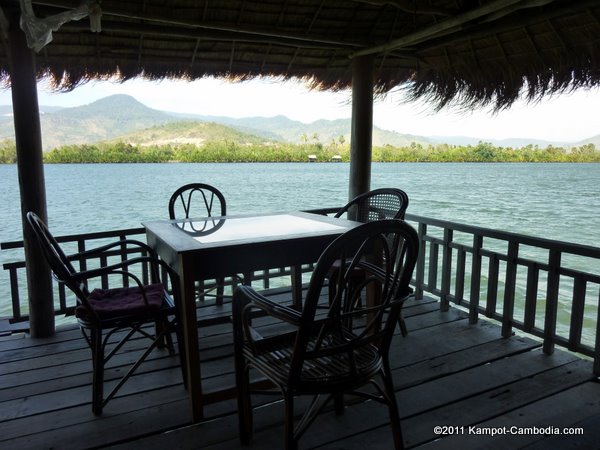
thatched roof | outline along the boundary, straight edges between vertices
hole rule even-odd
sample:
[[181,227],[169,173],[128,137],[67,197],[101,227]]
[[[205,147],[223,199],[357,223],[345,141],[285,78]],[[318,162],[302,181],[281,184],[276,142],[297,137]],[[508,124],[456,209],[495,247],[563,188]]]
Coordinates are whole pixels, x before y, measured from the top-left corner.
[[[101,0],[102,32],[91,33],[88,18],[66,23],[53,35],[53,40],[38,53],[36,61],[40,76],[50,77],[57,88],[70,89],[84,81],[116,75],[124,80],[140,76],[150,79],[171,78],[193,79],[208,76],[242,79],[266,75],[305,79],[315,88],[338,90],[350,86],[352,78],[352,57],[364,55],[374,56],[376,92],[383,93],[399,86],[410,90],[413,95],[435,101],[440,106],[457,97],[465,105],[494,104],[498,107],[508,106],[523,92],[532,100],[549,93],[600,84],[600,0],[225,0]],[[81,2],[66,0],[32,0],[35,16],[42,18],[77,7]],[[19,1],[1,0],[4,15],[13,23],[19,8]],[[0,76],[7,81],[9,69],[5,45],[0,50]]]

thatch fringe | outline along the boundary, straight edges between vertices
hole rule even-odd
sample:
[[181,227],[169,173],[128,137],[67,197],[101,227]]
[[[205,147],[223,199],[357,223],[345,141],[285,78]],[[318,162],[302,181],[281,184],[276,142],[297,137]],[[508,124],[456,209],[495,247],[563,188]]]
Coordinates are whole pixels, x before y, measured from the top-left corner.
[[[98,34],[90,33],[83,22],[67,23],[54,34],[54,40],[37,55],[38,77],[47,79],[54,90],[67,91],[91,80],[127,80],[138,77],[150,80],[171,79],[192,80],[205,77],[220,77],[234,81],[243,81],[257,77],[304,80],[312,89],[339,91],[352,85],[351,55],[361,49],[375,49],[388,42],[405,43],[400,47],[386,46],[386,52],[374,55],[375,95],[381,95],[398,88],[405,90],[411,99],[425,100],[441,108],[450,105],[466,108],[491,105],[498,111],[523,97],[530,101],[561,92],[600,85],[600,2],[589,0],[552,0],[538,7],[528,2],[487,15],[476,15],[477,20],[463,20],[458,27],[437,27],[440,20],[457,20],[471,11],[501,3],[488,0],[431,0],[428,7],[454,17],[443,19],[437,14],[421,10],[408,11],[394,6],[393,2],[362,2],[308,0],[260,2],[256,0],[240,0],[205,2],[147,0],[143,8],[135,1],[102,0],[104,31]],[[43,6],[34,4],[38,15],[48,15],[65,9],[65,1],[44,0]],[[10,85],[10,61],[5,45],[0,47],[0,80]],[[428,36],[423,30],[439,30]]]

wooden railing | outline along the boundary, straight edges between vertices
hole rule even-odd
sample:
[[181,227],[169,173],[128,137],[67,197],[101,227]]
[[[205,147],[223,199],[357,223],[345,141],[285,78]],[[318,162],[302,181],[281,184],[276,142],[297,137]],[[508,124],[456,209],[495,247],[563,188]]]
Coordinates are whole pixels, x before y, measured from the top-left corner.
[[550,354],[557,345],[593,358],[595,374],[600,374],[600,248],[563,242],[472,226],[407,214],[405,219],[417,228],[422,243],[415,276],[415,294],[418,299],[426,292],[440,298],[440,309],[446,310],[451,302],[468,310],[471,323],[475,323],[481,314],[502,323],[502,335],[507,338],[516,329],[542,339],[544,352]]
[[[542,339],[544,352],[550,354],[557,345],[593,358],[595,374],[600,374],[600,248],[556,241],[407,214],[405,219],[417,228],[421,242],[421,250],[414,278],[415,296],[421,299],[425,292],[439,298],[441,310],[447,310],[450,302],[469,311],[470,323],[475,323],[481,315],[502,323],[502,336],[507,337],[518,330]],[[144,228],[129,229],[58,237],[58,241],[76,253],[116,239],[136,238],[144,241]],[[27,314],[23,313],[22,294],[26,290],[24,261],[3,264],[9,274],[12,308],[11,322],[27,321]],[[271,278],[289,275],[286,268],[255,274],[254,281],[268,289]],[[73,305],[69,304],[64,288],[59,286],[56,314],[68,314]],[[22,242],[0,243],[1,250],[22,249]],[[324,214],[338,209],[336,207],[311,211]],[[117,252],[114,257],[125,257]],[[89,262],[82,260],[83,268]],[[311,271],[309,265],[303,270]]]

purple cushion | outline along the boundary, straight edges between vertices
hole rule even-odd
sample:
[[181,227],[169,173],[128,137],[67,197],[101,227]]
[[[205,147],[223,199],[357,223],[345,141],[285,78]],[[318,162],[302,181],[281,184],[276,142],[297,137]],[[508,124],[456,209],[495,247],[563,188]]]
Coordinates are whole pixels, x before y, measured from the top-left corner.
[[[111,289],[94,289],[88,297],[88,301],[92,309],[98,314],[100,318],[113,318],[121,316],[133,316],[153,311],[162,307],[164,296],[164,287],[159,283],[144,286],[144,290],[148,303],[148,307],[144,300],[140,287],[115,288]],[[82,304],[76,308],[76,313],[77,317],[83,317],[87,316],[87,310]]]

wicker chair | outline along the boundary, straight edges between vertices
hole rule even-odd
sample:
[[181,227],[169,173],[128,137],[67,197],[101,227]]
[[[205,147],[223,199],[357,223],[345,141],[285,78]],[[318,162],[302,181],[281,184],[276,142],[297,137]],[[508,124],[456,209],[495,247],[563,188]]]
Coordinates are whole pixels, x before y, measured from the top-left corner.
[[[75,314],[83,335],[92,352],[93,378],[92,411],[97,415],[102,413],[104,407],[156,347],[167,347],[171,355],[175,354],[171,333],[176,332],[178,336],[179,354],[183,357],[182,344],[175,302],[179,297],[177,276],[168,265],[158,259],[151,248],[139,241],[123,240],[67,257],[44,223],[36,214],[29,212],[26,217],[43,251],[55,278],[69,288],[76,296]],[[107,363],[135,334],[150,339],[151,343],[138,359],[115,385],[108,395],[104,396],[104,368]],[[124,260],[117,263],[77,272],[70,261],[76,260],[84,261],[90,258],[104,260],[115,255],[123,255],[130,251],[141,251],[147,255]],[[88,286],[93,279],[101,280],[102,288],[90,290]],[[155,324],[155,330],[148,330],[146,324]],[[182,372],[185,372],[185,361],[181,360]],[[173,296],[167,292],[167,286],[173,290]],[[120,286],[114,287],[115,280]]]
[[[216,188],[210,185],[201,183],[191,183],[180,187],[171,195],[168,206],[170,219],[183,219],[213,217],[221,217],[226,215],[226,201],[224,195]],[[198,298],[202,300],[214,290],[216,292],[215,297],[217,305],[223,305],[225,281],[223,278],[218,278],[209,288],[205,288],[204,282],[197,283]],[[205,230],[193,230],[198,234],[214,232],[214,228]],[[240,280],[240,277],[234,276],[233,281]],[[187,225],[193,226],[193,223]]]
[[[409,204],[409,200],[407,194],[402,190],[395,188],[380,188],[362,194],[354,198],[335,214],[334,217],[341,217],[345,215],[350,219],[365,223],[376,220],[393,219],[404,219],[405,212]],[[356,282],[359,283],[364,275],[360,268],[356,268],[353,274]],[[399,319],[399,324],[402,333],[405,337],[408,333],[404,320],[400,314]]]
[[[238,287],[234,295],[233,310],[234,342],[240,437],[244,445],[252,440],[253,428],[249,369],[256,369],[272,382],[283,395],[285,411],[285,448],[296,449],[301,436],[327,402],[333,397],[338,414],[344,410],[343,394],[352,393],[386,404],[389,412],[395,447],[401,450],[403,443],[399,418],[388,357],[391,341],[402,305],[409,294],[409,284],[417,258],[419,241],[414,229],[401,220],[387,220],[367,223],[349,231],[334,241],[318,259],[301,312],[271,301],[247,286]],[[282,325],[275,325],[276,332],[261,337],[261,330],[253,327],[251,317],[259,311],[278,320]],[[308,394],[314,397],[308,409],[295,426],[294,421],[294,397]],[[327,295],[327,282],[333,264],[337,264],[333,297]],[[354,281],[353,272],[358,266],[365,276],[361,284]],[[369,304],[364,298],[367,291],[371,294]],[[280,333],[283,323],[290,329]],[[370,261],[386,261],[378,265]],[[325,303],[327,309],[318,308]]]
[[403,191],[395,188],[380,188],[362,194],[354,198],[335,214],[335,217],[340,217],[347,213],[349,219],[365,223],[375,220],[392,219],[403,219],[409,203],[408,195]]

